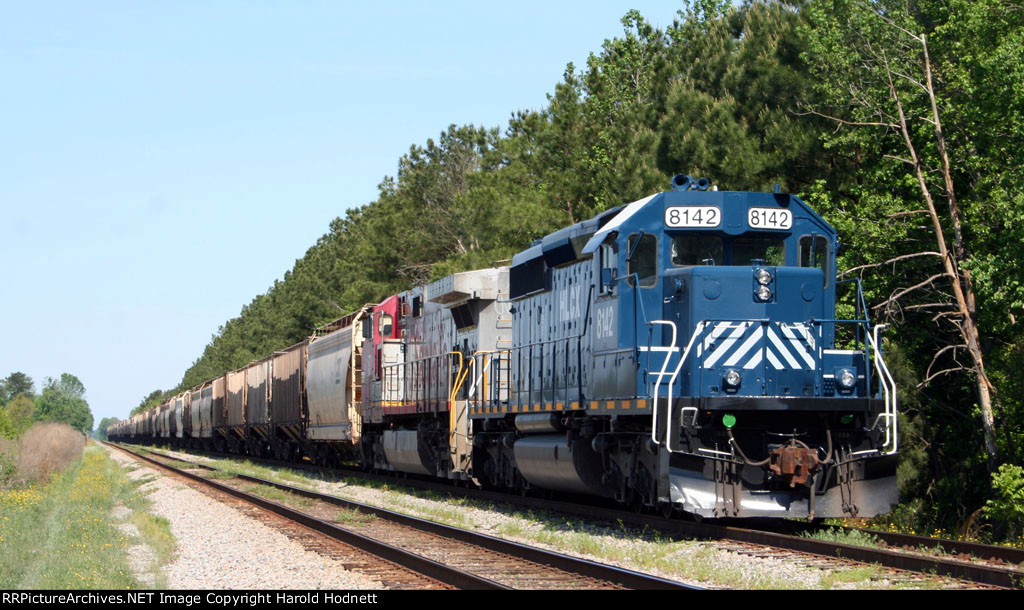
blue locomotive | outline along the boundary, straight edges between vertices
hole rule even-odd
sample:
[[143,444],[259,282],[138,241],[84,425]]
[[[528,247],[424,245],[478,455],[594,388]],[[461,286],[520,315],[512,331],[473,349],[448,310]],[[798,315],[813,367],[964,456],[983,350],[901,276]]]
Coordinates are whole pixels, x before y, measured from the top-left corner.
[[541,238],[503,267],[458,273],[371,304],[317,330],[308,340],[185,392],[155,409],[114,426],[108,434],[115,439],[221,449],[329,464],[356,458],[364,467],[423,475],[523,493],[547,490],[607,497],[625,505],[711,517],[866,517],[884,513],[896,502],[897,390],[880,351],[879,330],[868,321],[859,284],[855,282],[855,319],[837,320],[836,231],[797,197],[783,193],[724,192],[682,175],[672,179],[672,189],[614,209]]
[[[642,199],[546,236],[515,257],[510,270],[509,300],[514,320],[511,346],[499,351],[496,381],[508,380],[507,393],[495,388],[489,401],[473,400],[475,477],[495,486],[554,489],[607,496],[626,504],[682,511],[705,517],[864,517],[885,513],[896,500],[896,387],[879,350],[878,329],[866,319],[836,320],[836,231],[799,198],[785,194],[710,191],[708,181],[674,177],[671,190]],[[864,302],[856,282],[858,304]]]

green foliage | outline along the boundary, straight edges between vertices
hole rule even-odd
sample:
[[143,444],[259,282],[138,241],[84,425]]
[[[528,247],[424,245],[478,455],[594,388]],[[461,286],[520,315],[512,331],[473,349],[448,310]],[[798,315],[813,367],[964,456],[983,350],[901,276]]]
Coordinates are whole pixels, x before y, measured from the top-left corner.
[[[800,5],[804,24],[798,29],[807,46],[804,56],[815,86],[802,107],[833,118],[821,138],[840,171],[813,186],[808,199],[836,226],[847,245],[839,261],[840,268],[853,270],[864,279],[870,307],[894,326],[887,335],[901,343],[906,373],[899,386],[914,399],[901,408],[901,494],[917,507],[917,530],[961,529],[990,495],[974,366],[965,348],[960,319],[953,313],[951,284],[936,253],[938,228],[961,268],[969,270],[977,301],[970,306],[981,335],[981,348],[996,400],[996,438],[999,455],[1012,462],[1021,459],[1024,392],[1019,374],[1024,334],[1021,326],[1024,240],[1020,186],[1024,164],[1024,127],[1020,121],[1024,102],[1024,73],[1020,61],[1024,52],[1024,13],[1006,3],[991,1],[817,0]],[[940,226],[931,223],[913,162],[899,128],[899,98],[927,189],[936,203]],[[949,172],[962,222],[960,240],[952,220],[944,177],[944,165],[933,115],[938,112],[949,161]],[[927,93],[929,64],[935,93],[934,111]]]
[[13,486],[14,481],[17,473],[17,464],[18,460],[17,443],[0,432],[0,490]]
[[15,436],[14,428],[7,418],[6,413],[2,410],[0,410],[0,438],[10,438]]
[[101,419],[93,435],[97,440],[104,441],[108,440],[107,433],[107,428],[114,424],[118,423],[120,420],[115,417],[108,417]]
[[1015,465],[1003,464],[992,476],[992,486],[995,492],[994,496],[987,501],[983,509],[984,515],[1006,533],[1008,539],[1013,539],[1024,535],[1024,468]]
[[[30,427],[36,419],[35,403],[30,397],[24,394],[18,394],[0,409],[0,434],[10,437],[18,436]],[[6,433],[2,430],[6,426]]]
[[86,434],[91,433],[93,422],[93,417],[87,402],[84,398],[85,389],[79,378],[64,372],[58,380],[48,378],[42,393],[36,400],[35,406],[38,420],[64,423]]
[[0,381],[0,406],[4,405],[17,395],[22,394],[30,397],[34,397],[34,384],[31,378],[23,373],[19,372],[12,372],[8,377]]
[[178,392],[174,390],[163,391],[161,390],[155,390],[140,401],[140,404],[131,411],[130,416],[132,416],[150,409],[162,403]]
[[846,529],[829,527],[800,535],[803,537],[818,540],[869,548],[879,548],[879,541],[877,537],[869,533],[856,529]]

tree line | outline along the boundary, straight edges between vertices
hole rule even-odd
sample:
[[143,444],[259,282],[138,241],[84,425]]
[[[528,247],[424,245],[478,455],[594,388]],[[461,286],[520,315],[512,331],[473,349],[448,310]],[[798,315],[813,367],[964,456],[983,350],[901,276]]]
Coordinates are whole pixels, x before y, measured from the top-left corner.
[[41,394],[36,395],[34,381],[27,375],[21,372],[12,372],[0,382],[0,436],[9,437],[18,437],[36,422],[54,422],[66,424],[86,435],[91,434],[93,427],[93,416],[85,397],[85,387],[76,376],[63,372],[59,378],[46,378]]
[[[458,271],[504,263],[538,237],[606,209],[663,190],[676,172],[707,177],[722,190],[769,190],[774,182],[804,198],[838,229],[843,244],[837,264],[843,278],[862,280],[873,321],[886,324],[887,357],[899,381],[901,406],[901,505],[891,518],[910,527],[967,527],[983,523],[986,507],[1024,489],[1024,379],[1019,373],[1024,355],[1024,103],[1024,4],[1003,0],[840,0],[748,1],[738,6],[726,1],[698,0],[684,3],[671,27],[654,28],[635,10],[624,15],[622,35],[604,42],[582,67],[570,64],[541,109],[516,111],[504,127],[453,126],[400,158],[396,175],[382,180],[376,200],[346,211],[283,277],[219,329],[177,387],[145,396],[136,411],[306,337],[314,327],[399,290]],[[1012,511],[995,524],[1000,536],[1019,533],[1023,515]],[[844,293],[840,317],[853,318],[854,302]]]

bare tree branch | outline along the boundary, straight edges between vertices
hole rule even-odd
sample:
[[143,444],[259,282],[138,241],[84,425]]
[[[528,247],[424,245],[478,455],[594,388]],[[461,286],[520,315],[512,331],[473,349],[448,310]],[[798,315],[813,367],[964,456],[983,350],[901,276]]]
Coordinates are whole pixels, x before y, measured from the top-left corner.
[[930,307],[939,307],[956,308],[956,305],[952,303],[940,303],[930,303],[913,305],[905,306],[904,309],[911,310],[924,309]]
[[906,259],[924,256],[935,256],[941,258],[941,254],[937,252],[919,252],[917,253],[898,256],[882,262],[857,266],[839,273],[839,277],[843,277],[847,274],[852,273],[859,270],[878,267]]
[[804,113],[795,112],[795,116],[802,116],[813,115],[828,119],[841,124],[855,126],[877,126],[895,129],[900,127],[894,123],[874,122],[849,121],[812,110]]
[[874,306],[872,309],[879,309],[891,303],[896,301],[903,296],[913,291],[929,285],[937,279],[944,277],[948,277],[947,273],[943,272],[932,276],[926,280],[906,289],[899,291],[881,303]]
[[953,359],[956,362],[958,366],[963,367],[963,366],[956,358],[956,350],[960,348],[967,348],[966,344],[953,344],[942,348],[934,354],[931,361],[926,369],[926,378],[931,372],[932,368],[943,353],[949,350],[954,350]]
[[941,375],[959,372],[964,371],[968,371],[973,370],[969,367],[960,366],[958,367],[941,370],[930,376],[916,386],[916,388],[920,388],[926,385],[933,379]]
[[[919,214],[923,213],[927,214],[931,212],[926,209],[919,209],[917,210],[905,211],[893,213],[886,216],[888,218],[896,218],[904,216]],[[912,166],[914,161],[911,161]]]
[[914,164],[912,160],[903,157],[893,156],[895,155],[884,154],[883,157],[905,163],[913,166]]

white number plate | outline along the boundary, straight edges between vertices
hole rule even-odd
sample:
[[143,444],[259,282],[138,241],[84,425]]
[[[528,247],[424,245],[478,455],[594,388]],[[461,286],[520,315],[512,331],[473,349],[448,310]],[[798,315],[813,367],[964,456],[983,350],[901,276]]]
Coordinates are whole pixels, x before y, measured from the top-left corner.
[[665,214],[665,223],[667,227],[718,227],[721,223],[721,213],[718,207],[710,206],[674,206],[666,209]]
[[789,209],[769,208],[748,208],[748,224],[750,228],[770,229],[789,230],[792,226],[792,213]]

